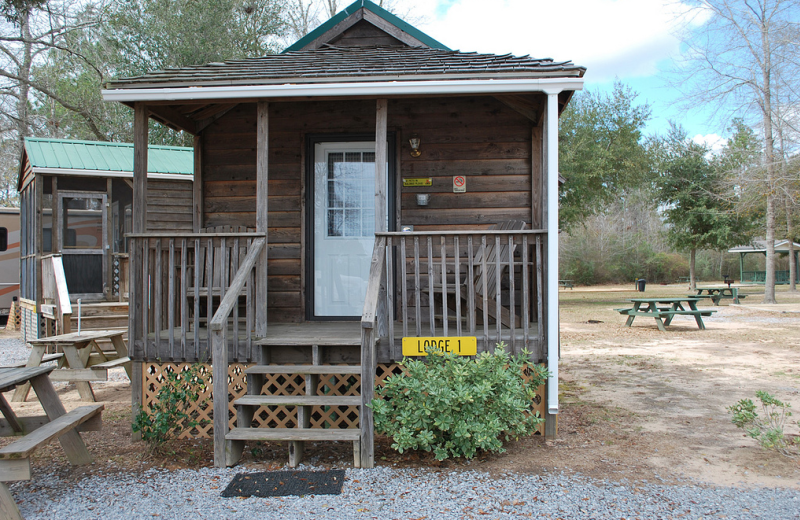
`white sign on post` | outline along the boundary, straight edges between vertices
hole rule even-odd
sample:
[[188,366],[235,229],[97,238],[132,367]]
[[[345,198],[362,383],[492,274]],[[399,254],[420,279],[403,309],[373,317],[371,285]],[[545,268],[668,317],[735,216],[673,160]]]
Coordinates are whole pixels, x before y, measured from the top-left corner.
[[467,191],[466,186],[466,177],[462,175],[458,175],[453,177],[453,193],[464,193]]

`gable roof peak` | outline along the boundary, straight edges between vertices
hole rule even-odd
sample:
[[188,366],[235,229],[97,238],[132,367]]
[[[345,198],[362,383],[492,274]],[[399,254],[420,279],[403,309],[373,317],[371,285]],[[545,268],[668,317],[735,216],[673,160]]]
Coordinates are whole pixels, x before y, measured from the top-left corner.
[[301,50],[313,50],[330,43],[349,29],[363,20],[404,44],[413,47],[426,47],[444,50],[450,49],[400,18],[379,6],[369,0],[356,0],[318,27],[285,49],[283,53]]

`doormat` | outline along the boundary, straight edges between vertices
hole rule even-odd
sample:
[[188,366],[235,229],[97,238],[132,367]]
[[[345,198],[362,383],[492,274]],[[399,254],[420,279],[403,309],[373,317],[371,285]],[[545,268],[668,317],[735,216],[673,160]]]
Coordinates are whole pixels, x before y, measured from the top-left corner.
[[251,497],[293,496],[314,495],[337,495],[341,493],[345,475],[345,470],[329,470],[325,471],[273,471],[254,473],[245,473],[237,474],[222,493],[221,497]]

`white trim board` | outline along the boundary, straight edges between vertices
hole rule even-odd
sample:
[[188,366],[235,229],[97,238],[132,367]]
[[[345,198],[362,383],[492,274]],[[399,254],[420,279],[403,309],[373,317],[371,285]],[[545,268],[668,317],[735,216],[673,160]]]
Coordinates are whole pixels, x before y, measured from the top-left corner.
[[584,82],[583,78],[528,78],[520,79],[443,80],[427,81],[395,80],[397,81],[306,84],[295,84],[230,86],[147,88],[120,89],[102,90],[104,101],[134,102],[139,101],[183,100],[257,98],[332,97],[418,95],[491,94],[541,92],[555,94],[567,90],[582,90]]
[[[72,175],[79,176],[100,177],[125,178],[133,178],[133,171],[127,171],[91,170],[77,169],[33,167],[32,171],[36,174],[61,175]],[[150,172],[147,174],[148,178],[167,180],[175,180],[192,182],[194,175],[186,174],[174,174]]]

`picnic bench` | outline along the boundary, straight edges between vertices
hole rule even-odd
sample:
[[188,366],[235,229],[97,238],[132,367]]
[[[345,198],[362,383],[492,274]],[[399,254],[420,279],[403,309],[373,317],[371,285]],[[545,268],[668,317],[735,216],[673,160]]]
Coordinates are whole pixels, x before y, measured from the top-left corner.
[[653,317],[660,331],[666,331],[665,327],[670,325],[674,317],[678,315],[694,316],[699,329],[704,330],[705,326],[702,319],[703,316],[710,316],[717,311],[708,309],[697,309],[698,298],[690,297],[665,297],[661,298],[636,298],[628,300],[633,303],[633,307],[613,309],[621,314],[628,316],[625,326],[630,327],[637,316]]
[[723,299],[731,299],[733,304],[739,304],[741,299],[746,298],[747,295],[741,294],[740,295],[737,287],[696,287],[697,295],[689,295],[690,297],[704,299],[711,299],[712,303],[717,306],[720,305],[720,301]]
[[[45,352],[48,347],[61,351],[54,355],[64,354],[58,358],[58,369],[49,374],[52,381],[66,381],[75,383],[82,400],[94,402],[95,398],[89,382],[108,381],[108,369],[122,366],[131,378],[131,363],[123,337],[124,329],[89,331],[78,333],[72,333],[42,338],[28,341],[32,349],[26,367],[37,367],[46,361]],[[31,385],[24,384],[17,387],[12,399],[15,403],[26,400]],[[97,340],[108,339],[114,347],[114,351],[104,351],[98,346]]]
[[574,285],[572,284],[573,280],[559,280],[558,282],[560,287],[568,288],[573,289]]
[[[101,412],[104,408],[103,404],[85,405],[67,413],[49,377],[50,373],[57,368],[53,365],[33,367],[0,367],[0,410],[5,418],[0,423],[0,434],[4,436],[19,436],[21,437],[0,449],[0,519],[22,520],[22,516],[6,483],[15,481],[31,479],[31,455],[38,448],[58,438],[70,463],[74,465],[91,464],[92,458],[78,432],[85,431],[99,431],[102,427]],[[42,416],[25,417],[17,416],[3,394],[23,384],[32,387],[46,414]]]

